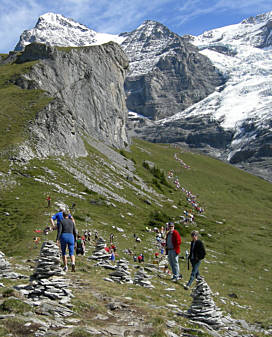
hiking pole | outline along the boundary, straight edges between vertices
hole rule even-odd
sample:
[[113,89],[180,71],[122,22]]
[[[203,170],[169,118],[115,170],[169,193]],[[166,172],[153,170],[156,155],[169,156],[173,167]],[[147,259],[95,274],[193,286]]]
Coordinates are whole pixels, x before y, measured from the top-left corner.
[[188,264],[188,271],[190,269],[189,262],[189,254],[188,250],[186,250],[185,255],[186,255],[186,259]]

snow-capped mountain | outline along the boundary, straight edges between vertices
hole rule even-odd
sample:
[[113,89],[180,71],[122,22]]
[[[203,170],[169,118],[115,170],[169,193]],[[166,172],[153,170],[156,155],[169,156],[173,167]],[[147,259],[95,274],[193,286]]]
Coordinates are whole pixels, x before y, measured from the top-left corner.
[[[166,138],[167,129],[171,129],[172,135],[175,124],[178,129],[174,132],[179,140],[199,148],[209,146],[211,150],[206,150],[214,155],[234,163],[254,162],[258,166],[264,158],[272,158],[272,23],[272,11],[254,18],[249,18],[238,24],[212,30],[196,37],[186,37],[200,49],[202,54],[208,57],[219,71],[228,79],[224,85],[204,99],[181,112],[155,123],[161,132],[161,137]],[[207,133],[213,123],[215,129],[220,130],[218,137],[224,132],[228,135],[232,134],[228,142],[218,148],[213,142],[207,140]],[[195,120],[202,121],[208,125],[206,132],[199,127],[195,131],[194,138],[198,135],[197,142],[193,141],[191,133],[188,134],[188,126]],[[262,174],[263,167],[256,169]]]
[[127,96],[127,107],[131,110],[151,118],[155,120],[166,116],[170,116],[179,111],[183,110],[194,103],[201,100],[214,91],[216,86],[221,85],[224,81],[222,76],[211,63],[208,58],[200,54],[198,49],[196,48],[185,39],[170,31],[166,26],[154,21],[147,20],[134,31],[122,35],[126,39],[120,44],[128,56],[130,64],[130,70],[125,83],[125,88]]
[[20,37],[20,40],[15,47],[15,51],[23,50],[25,46],[33,42],[45,43],[54,46],[71,46],[75,47],[80,46],[97,45],[111,41],[120,43],[125,39],[117,35],[98,33],[91,29],[69,18],[64,17],[60,14],[51,13],[47,13],[41,16],[40,16],[34,28],[29,30],[25,30]]
[[200,149],[217,157],[246,168],[272,181],[272,115],[272,12],[245,19],[239,24],[224,27],[208,31],[199,36],[179,36],[160,23],[148,20],[133,31],[119,36],[98,33],[72,20],[58,14],[48,13],[40,17],[35,28],[23,33],[15,50],[22,50],[26,44],[36,41],[51,45],[70,46],[80,46],[104,43],[111,40],[120,44],[130,59],[130,71],[125,84],[127,95],[127,105],[130,110],[155,119],[164,118],[154,123],[143,119],[137,124],[134,117],[133,133],[152,141],[181,142]]
[[127,77],[125,85],[127,96],[127,105],[129,109],[153,118],[157,119],[172,115],[176,112],[183,110],[194,103],[199,101],[214,91],[215,87],[222,84],[222,78],[208,59],[199,53],[198,49],[160,23],[147,20],[132,32],[121,34],[120,36],[98,33],[72,20],[58,14],[48,13],[40,17],[34,29],[25,31],[21,36],[15,50],[22,50],[28,44],[32,42],[39,42],[54,46],[82,46],[106,43],[111,40],[119,43],[128,56],[130,64],[130,71]]
[[171,42],[178,39],[179,37],[168,29],[167,27],[155,21],[147,20],[133,31],[129,33],[121,34],[125,38],[122,44],[124,50],[128,56],[130,60],[130,71],[129,75],[132,76],[142,75],[152,71],[155,66],[163,55],[164,54],[166,55],[171,53],[171,52],[168,47]]

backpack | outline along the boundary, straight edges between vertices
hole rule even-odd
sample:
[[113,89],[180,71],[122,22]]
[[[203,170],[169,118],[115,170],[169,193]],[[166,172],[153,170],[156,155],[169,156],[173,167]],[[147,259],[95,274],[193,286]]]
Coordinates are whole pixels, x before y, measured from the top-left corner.
[[83,254],[84,252],[82,241],[82,239],[78,239],[76,243],[76,254]]

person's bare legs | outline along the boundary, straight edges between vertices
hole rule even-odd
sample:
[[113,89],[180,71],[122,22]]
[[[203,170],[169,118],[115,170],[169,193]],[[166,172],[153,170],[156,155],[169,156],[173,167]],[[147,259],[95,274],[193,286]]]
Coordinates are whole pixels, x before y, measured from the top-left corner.
[[70,257],[72,265],[72,272],[75,272],[75,255],[74,255],[70,256]]
[[68,269],[67,264],[67,257],[68,256],[64,255],[61,257],[63,258],[63,262],[65,271],[68,271],[65,269]]

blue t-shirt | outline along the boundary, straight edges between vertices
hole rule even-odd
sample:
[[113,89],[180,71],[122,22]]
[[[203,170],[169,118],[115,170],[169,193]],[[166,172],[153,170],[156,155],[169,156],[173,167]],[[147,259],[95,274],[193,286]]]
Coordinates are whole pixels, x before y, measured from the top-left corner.
[[[54,215],[52,217],[53,220],[57,220],[57,225],[59,225],[61,220],[65,219],[63,217],[63,212],[59,212]],[[68,216],[69,220],[70,219],[72,218],[70,213]]]

